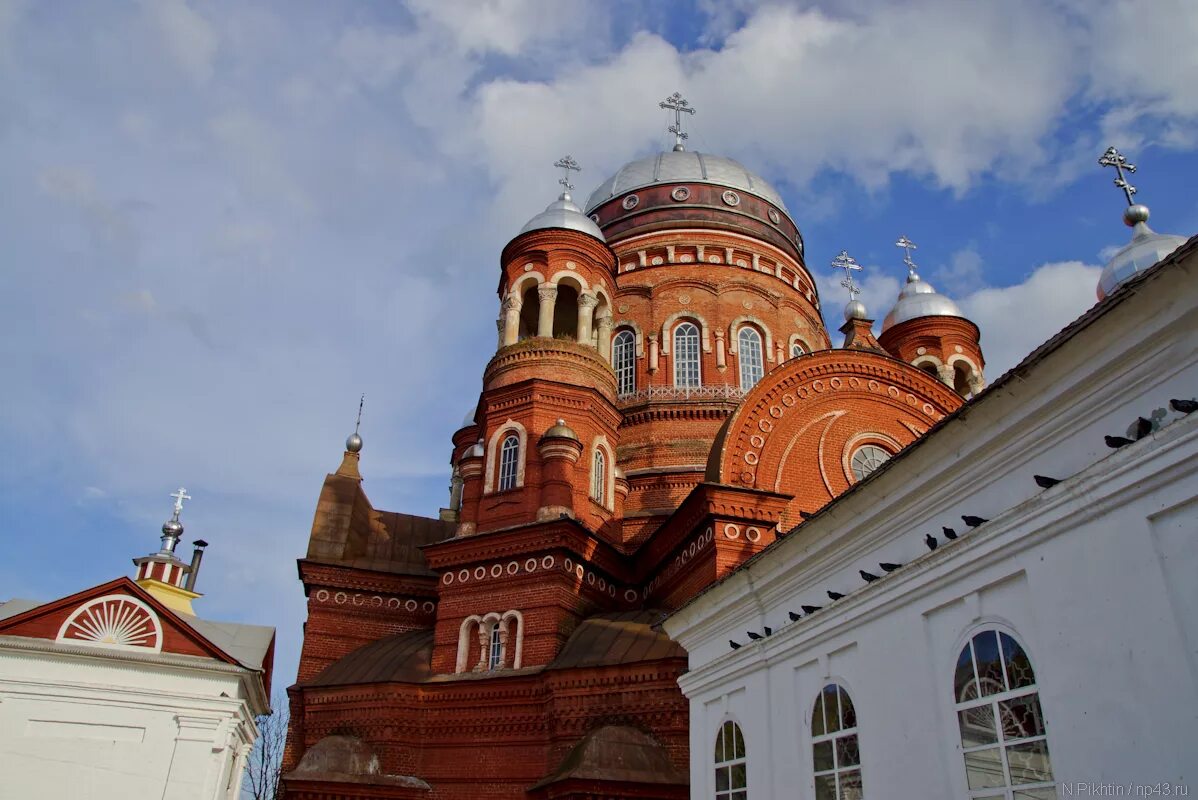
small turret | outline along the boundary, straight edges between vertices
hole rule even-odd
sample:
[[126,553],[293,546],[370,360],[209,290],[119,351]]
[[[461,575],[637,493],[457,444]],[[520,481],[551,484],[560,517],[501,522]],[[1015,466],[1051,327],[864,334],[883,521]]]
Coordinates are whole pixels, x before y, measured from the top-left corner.
[[174,552],[185,530],[180,518],[184,501],[192,498],[182,486],[170,496],[175,499],[172,516],[162,526],[161,546],[158,552],[132,560],[137,569],[135,580],[140,585],[173,610],[194,616],[190,601],[202,595],[192,591],[195,582],[194,573],[198,570],[202,547],[208,543],[197,540],[197,554],[190,565],[182,562]]

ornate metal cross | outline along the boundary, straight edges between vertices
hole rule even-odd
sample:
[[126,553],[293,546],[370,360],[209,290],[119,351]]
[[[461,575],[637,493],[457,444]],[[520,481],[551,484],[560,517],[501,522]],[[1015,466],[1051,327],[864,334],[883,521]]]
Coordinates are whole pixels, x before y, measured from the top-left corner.
[[557,182],[565,187],[566,192],[570,191],[575,187],[569,182],[570,172],[573,171],[580,172],[581,168],[571,155],[567,155],[553,163],[555,167],[563,170],[563,177]]
[[679,151],[684,150],[683,141],[689,137],[682,129],[682,113],[692,114],[696,113],[696,109],[692,108],[679,92],[674,92],[670,97],[658,104],[660,108],[674,111],[675,121],[667,130],[674,134],[676,139],[674,150]]
[[364,392],[360,399],[360,403],[356,421],[354,434],[358,434],[359,432],[360,425],[364,403]]
[[917,245],[910,240],[903,234],[895,245],[905,250],[905,256],[903,262],[908,268],[910,275],[916,274],[916,266],[911,257],[911,251],[917,249]]
[[842,250],[831,262],[831,266],[836,269],[844,269],[846,277],[839,284],[849,290],[851,303],[861,292],[852,278],[852,271],[861,271],[862,267],[848,254],[846,250]]
[[1097,162],[1104,167],[1114,167],[1117,172],[1117,178],[1113,181],[1115,185],[1124,191],[1129,206],[1134,204],[1133,196],[1137,192],[1136,188],[1126,181],[1124,174],[1124,170],[1133,175],[1136,171],[1136,166],[1128,162],[1123,154],[1119,153],[1115,147],[1111,146],[1104,153]]
[[186,489],[181,487],[176,492],[168,495],[175,499],[174,508],[174,520],[177,521],[183,508],[183,501],[186,500],[192,499],[191,496],[186,493]]

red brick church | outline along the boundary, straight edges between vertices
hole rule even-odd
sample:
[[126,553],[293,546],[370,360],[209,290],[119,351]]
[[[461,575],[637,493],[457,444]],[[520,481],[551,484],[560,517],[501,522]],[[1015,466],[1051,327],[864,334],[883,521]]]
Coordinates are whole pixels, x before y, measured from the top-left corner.
[[852,257],[838,256],[850,297],[836,343],[825,327],[799,228],[772,184],[731,159],[685,150],[680,115],[691,111],[677,94],[661,105],[676,112],[674,149],[630,162],[601,184],[581,209],[569,196],[572,159],[563,159],[566,193],[526,224],[500,253],[498,341],[476,405],[453,436],[451,500],[436,519],[374,509],[362,487],[359,436],[350,436],[341,466],[323,483],[306,555],[298,564],[309,607],[297,683],[290,689],[291,727],[283,769],[286,798],[309,800],[368,798],[687,798],[688,706],[675,681],[687,666],[687,654],[655,625],[663,616],[790,531],[923,434],[984,385],[978,328],[917,274],[906,237],[908,280],[875,339],[867,310],[855,297]]

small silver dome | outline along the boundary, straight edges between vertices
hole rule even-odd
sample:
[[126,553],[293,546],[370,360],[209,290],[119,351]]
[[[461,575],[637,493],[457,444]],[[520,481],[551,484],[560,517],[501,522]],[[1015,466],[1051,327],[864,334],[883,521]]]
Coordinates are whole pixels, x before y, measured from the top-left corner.
[[540,229],[567,229],[583,232],[605,243],[605,237],[597,224],[583,213],[581,209],[573,202],[569,193],[565,192],[542,212],[527,222],[519,232],[521,234]]
[[1186,241],[1185,237],[1156,233],[1147,225],[1148,209],[1142,205],[1132,205],[1124,213],[1124,221],[1133,227],[1133,236],[1130,242],[1114,254],[1102,271],[1097,289],[1097,296],[1100,301],[1110,294],[1122,283],[1134,275],[1152,266],[1169,255]]
[[578,441],[577,434],[566,424],[564,419],[558,419],[555,425],[548,429],[545,433],[542,438],[566,438]]
[[861,301],[854,299],[845,305],[844,313],[844,317],[846,321],[854,319],[868,319],[867,309]]
[[172,519],[165,522],[162,527],[162,531],[165,536],[176,538],[180,538],[184,530],[182,523],[175,519]]
[[359,434],[355,432],[347,438],[345,447],[348,452],[357,453],[361,451],[363,445],[363,441]]
[[465,428],[475,426],[475,419],[476,409],[472,408],[465,415],[459,428],[459,430]]
[[481,458],[485,456],[485,450],[483,440],[479,439],[477,443],[469,448],[464,454],[462,458]]
[[664,183],[706,183],[729,187],[757,196],[790,215],[778,191],[766,180],[732,159],[719,156],[688,151],[671,151],[628,162],[597,188],[587,200],[587,214],[608,200],[639,188]]
[[917,273],[912,272],[908,275],[906,283],[900,292],[896,303],[884,320],[882,327],[883,332],[895,325],[918,318],[932,316],[964,317],[958,306],[949,298],[940,294],[928,283],[922,280]]

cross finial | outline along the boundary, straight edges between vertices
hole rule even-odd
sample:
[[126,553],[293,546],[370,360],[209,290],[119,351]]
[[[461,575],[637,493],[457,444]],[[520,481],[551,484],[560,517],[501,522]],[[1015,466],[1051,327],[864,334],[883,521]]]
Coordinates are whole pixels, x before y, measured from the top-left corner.
[[665,100],[659,103],[660,108],[674,111],[675,120],[674,124],[668,127],[668,132],[675,134],[675,144],[673,150],[678,151],[684,151],[683,141],[689,137],[682,129],[682,113],[692,114],[696,113],[696,109],[692,108],[679,92],[675,92]]
[[565,192],[568,193],[575,187],[569,181],[571,171],[580,172],[581,168],[571,155],[567,155],[555,162],[553,166],[563,170],[563,177],[557,181],[565,188]]
[[177,522],[183,508],[183,504],[184,500],[193,499],[186,492],[185,488],[181,487],[175,492],[170,495],[175,501],[173,511],[173,520]]
[[831,266],[836,269],[844,269],[846,277],[839,283],[850,292],[850,302],[854,301],[861,292],[859,288],[852,279],[852,272],[862,270],[862,268],[846,250],[842,250],[831,262]]
[[360,402],[355,427],[354,433],[357,434],[359,433],[360,424],[364,405],[364,392],[360,398]]
[[911,256],[911,251],[917,249],[917,245],[903,234],[895,244],[895,246],[905,249],[905,254],[903,262],[907,267],[909,271],[909,279],[914,279],[918,278],[915,264]]
[[1136,204],[1133,198],[1137,191],[1135,187],[1128,183],[1124,176],[1124,170],[1133,175],[1136,171],[1136,166],[1128,162],[1125,156],[1118,151],[1114,146],[1109,146],[1097,163],[1104,167],[1115,167],[1118,177],[1113,181],[1115,185],[1124,191],[1129,206]]

